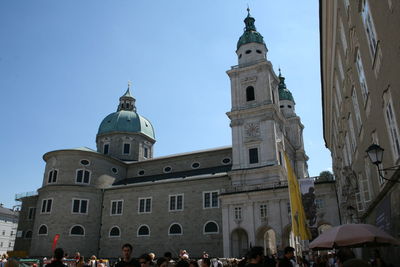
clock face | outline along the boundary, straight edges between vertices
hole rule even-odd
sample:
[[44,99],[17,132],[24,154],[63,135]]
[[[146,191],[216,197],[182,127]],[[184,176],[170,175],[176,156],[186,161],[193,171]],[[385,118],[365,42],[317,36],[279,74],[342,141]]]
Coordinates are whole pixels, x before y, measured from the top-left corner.
[[259,124],[254,123],[250,123],[245,125],[245,131],[246,135],[251,137],[258,136],[260,135],[260,131]]

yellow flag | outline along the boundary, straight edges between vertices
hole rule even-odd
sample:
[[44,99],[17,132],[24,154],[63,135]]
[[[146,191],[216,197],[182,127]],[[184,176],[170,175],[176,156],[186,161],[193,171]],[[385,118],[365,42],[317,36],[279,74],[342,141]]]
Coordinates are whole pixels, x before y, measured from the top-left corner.
[[284,156],[287,169],[288,181],[289,193],[291,209],[291,213],[293,234],[300,237],[303,240],[310,240],[311,235],[306,223],[306,218],[303,205],[298,181],[296,177],[286,153],[285,152]]

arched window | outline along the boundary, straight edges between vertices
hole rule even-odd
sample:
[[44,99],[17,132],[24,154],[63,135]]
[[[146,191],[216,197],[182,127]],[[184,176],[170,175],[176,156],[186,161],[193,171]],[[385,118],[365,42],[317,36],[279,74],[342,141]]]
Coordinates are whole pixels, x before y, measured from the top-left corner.
[[32,238],[32,234],[33,234],[31,230],[28,230],[25,234],[25,238],[28,239]]
[[171,225],[169,229],[169,235],[182,235],[183,233],[181,225],[177,223],[175,223]]
[[72,227],[70,231],[70,235],[73,236],[84,236],[85,232],[84,228],[83,227],[79,225],[76,225]]
[[109,234],[110,237],[119,237],[120,235],[120,230],[118,226],[115,226],[111,228]]
[[41,235],[47,235],[48,233],[48,229],[46,225],[41,225],[39,228],[38,234]]
[[251,101],[255,100],[255,98],[254,87],[252,86],[250,86],[246,88],[246,99],[247,101]]
[[137,236],[150,236],[150,230],[148,226],[146,225],[143,225],[139,226],[137,233]]
[[213,221],[208,221],[210,222],[206,222],[206,224],[204,226],[204,234],[214,234],[219,232],[218,224],[217,223]]

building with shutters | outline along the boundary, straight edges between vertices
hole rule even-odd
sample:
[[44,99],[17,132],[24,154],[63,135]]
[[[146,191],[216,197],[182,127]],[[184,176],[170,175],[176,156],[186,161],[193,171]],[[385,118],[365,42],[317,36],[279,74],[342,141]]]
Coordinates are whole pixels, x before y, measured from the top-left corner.
[[[400,232],[400,186],[399,182],[400,146],[400,112],[399,93],[400,79],[398,74],[400,54],[399,50],[400,36],[396,27],[400,22],[400,1],[382,1],[362,0],[358,1],[338,0],[336,1],[320,1],[321,73],[322,82],[324,133],[325,142],[332,155],[333,169],[338,185],[338,193],[343,223],[362,222],[376,225],[398,239]],[[383,159],[380,168],[385,170],[379,174],[377,167],[371,163],[366,151],[374,143],[384,149]],[[386,248],[382,252],[383,258],[399,262],[399,249]],[[369,250],[364,250],[367,259]]]

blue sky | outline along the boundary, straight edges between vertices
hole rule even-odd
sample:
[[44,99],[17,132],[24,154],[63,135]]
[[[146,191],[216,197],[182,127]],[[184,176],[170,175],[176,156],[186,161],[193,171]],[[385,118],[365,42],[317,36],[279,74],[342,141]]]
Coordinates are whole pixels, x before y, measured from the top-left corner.
[[296,111],[305,127],[304,138],[306,152],[310,158],[308,162],[311,177],[331,168],[330,152],[324,146],[322,134],[319,58],[318,1],[268,0],[247,0],[157,1],[117,0],[55,1],[49,0],[21,1],[5,0],[0,2],[0,108],[2,116],[0,143],[3,151],[0,155],[1,168],[0,177],[2,184],[0,202],[9,207],[14,206],[14,193],[36,190],[41,186],[45,164],[41,156],[48,151],[85,146],[95,149],[95,137],[101,120],[116,109],[119,97],[126,91],[128,79],[132,81],[132,93],[136,99],[138,113],[146,117],[152,122],[156,133],[155,156],[160,156],[228,145],[232,143],[229,121],[225,113],[230,110],[230,84],[226,71],[238,62],[235,52],[237,41],[243,31],[247,5],[249,4],[257,29],[263,36],[269,51],[267,56],[277,73],[279,66],[296,101]]

